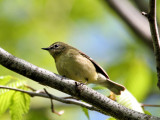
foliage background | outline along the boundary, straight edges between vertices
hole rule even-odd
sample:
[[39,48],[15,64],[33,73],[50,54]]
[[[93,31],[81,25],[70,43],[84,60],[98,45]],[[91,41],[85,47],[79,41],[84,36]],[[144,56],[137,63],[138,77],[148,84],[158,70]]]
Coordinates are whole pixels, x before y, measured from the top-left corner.
[[[140,39],[130,28],[110,7],[105,1],[101,0],[28,0],[27,1],[21,0],[0,0],[0,46],[9,52],[16,56],[32,63],[38,66],[57,73],[53,59],[47,52],[40,49],[43,47],[47,47],[54,42],[58,41],[62,41],[74,46],[82,51],[91,57],[105,69],[109,75],[111,79],[122,84],[136,97],[139,102],[151,104],[160,104],[160,98],[159,91],[156,85],[157,83],[155,60],[153,52],[146,44],[142,43]],[[87,120],[87,118],[80,107],[73,105],[68,105],[55,101],[56,110],[65,110],[65,113],[60,117],[51,113],[49,100],[41,98],[31,98],[31,107],[29,113],[23,117],[27,120],[32,120],[36,119],[41,120],[52,120],[50,119],[63,120],[73,119],[82,120]],[[0,67],[0,76],[5,75],[12,75],[22,79],[27,79],[1,66]],[[89,111],[90,120],[103,120],[108,117],[93,111]],[[160,108],[145,108],[152,114],[160,117]],[[45,87],[30,80],[27,80],[29,85],[37,89],[41,89]],[[65,94],[47,87],[49,91],[58,96],[66,96]],[[8,120],[10,119],[8,112],[0,118]],[[138,10],[136,0],[129,0]],[[160,1],[157,4],[157,13],[160,13]],[[148,2],[147,0],[141,0],[143,4],[147,6]],[[158,21],[160,24],[160,14],[158,14]]]

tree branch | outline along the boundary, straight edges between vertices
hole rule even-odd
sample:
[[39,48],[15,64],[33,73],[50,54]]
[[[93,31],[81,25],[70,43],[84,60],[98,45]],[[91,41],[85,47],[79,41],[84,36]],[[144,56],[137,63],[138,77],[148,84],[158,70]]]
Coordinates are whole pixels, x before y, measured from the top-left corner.
[[87,86],[73,80],[69,79],[63,77],[46,70],[38,67],[21,59],[17,58],[1,48],[0,49],[0,64],[9,69],[16,72],[33,80],[40,83],[41,84],[46,85],[66,93],[83,100],[89,104],[95,107],[100,110],[101,113],[112,116],[118,119],[129,120],[145,119],[146,120],[152,119],[153,120],[160,120],[160,118],[153,116],[148,115],[141,113],[135,111],[127,108],[110,99],[103,95],[87,87]]
[[51,99],[50,98],[58,101],[61,102],[68,104],[72,104],[79,105],[79,106],[87,108],[87,109],[96,111],[100,112],[101,111],[91,105],[90,104],[79,101],[72,99],[66,99],[63,97],[58,97],[52,94],[49,94],[52,96],[47,96],[49,95],[44,92],[36,92],[38,91],[33,92],[20,89],[16,88],[9,87],[5,86],[1,86],[0,84],[0,89],[3,88],[3,89],[7,89],[21,92],[25,93],[31,96],[32,97],[37,97],[35,96],[40,97],[47,98]]
[[160,49],[159,36],[157,23],[156,14],[156,0],[150,0],[149,9],[149,13],[147,15],[149,21],[151,32],[153,44],[155,56],[156,57],[157,71],[158,80],[158,84],[157,84],[160,89]]

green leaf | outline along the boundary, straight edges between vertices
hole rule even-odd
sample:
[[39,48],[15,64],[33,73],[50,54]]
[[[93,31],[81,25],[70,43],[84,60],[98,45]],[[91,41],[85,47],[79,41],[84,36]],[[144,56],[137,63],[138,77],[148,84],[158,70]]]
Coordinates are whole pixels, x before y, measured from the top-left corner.
[[88,119],[89,120],[90,120],[88,110],[87,108],[82,107],[81,106],[82,110],[85,114]]
[[[2,92],[6,90],[0,90],[0,104],[1,102],[0,109],[0,115],[2,115],[9,107],[11,103],[12,97],[15,92],[16,91],[9,91],[4,94],[4,93]],[[3,94],[3,95],[2,96],[2,94]]]
[[125,91],[120,94],[122,95],[117,96],[117,102],[121,104],[122,105],[123,105],[128,108],[139,112],[144,113],[144,112],[141,106],[134,96],[126,89]]
[[[10,105],[11,102],[10,102],[14,93],[15,93],[15,91],[11,91],[6,89],[0,89],[0,104],[1,102],[0,111],[0,115],[1,115],[7,110]],[[0,85],[5,85],[11,81],[12,79],[12,77],[10,76],[0,76]],[[11,85],[10,83],[9,87]]]
[[4,85],[8,83],[12,78],[11,76],[0,76],[0,85]]
[[15,92],[15,93],[12,99],[10,108],[10,112],[12,120],[21,120],[23,115],[28,112],[30,104],[30,96],[27,94],[20,92]]
[[[15,90],[4,89],[0,89],[0,104],[1,102],[0,109],[0,115],[1,115],[8,109],[10,109],[10,112],[12,120],[20,120],[22,119],[22,115],[28,112],[30,104],[30,96],[27,94],[21,92],[13,91]],[[10,76],[4,76],[0,77],[0,78],[2,82],[1,83],[8,87],[17,88],[25,90],[29,89],[24,86],[27,83],[23,80],[19,80],[18,78],[14,78]]]

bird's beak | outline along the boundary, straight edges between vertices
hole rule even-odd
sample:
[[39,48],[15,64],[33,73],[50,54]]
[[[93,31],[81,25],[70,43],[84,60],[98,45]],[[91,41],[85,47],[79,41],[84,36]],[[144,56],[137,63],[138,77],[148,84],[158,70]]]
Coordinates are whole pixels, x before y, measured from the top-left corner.
[[41,48],[44,50],[50,50],[50,48]]

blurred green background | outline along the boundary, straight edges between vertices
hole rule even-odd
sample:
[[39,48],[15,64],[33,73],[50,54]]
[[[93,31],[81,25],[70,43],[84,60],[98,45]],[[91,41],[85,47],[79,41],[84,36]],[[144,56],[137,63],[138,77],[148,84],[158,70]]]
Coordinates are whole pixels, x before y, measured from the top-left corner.
[[[79,49],[91,57],[106,70],[112,80],[122,84],[136,97],[139,102],[150,104],[160,104],[160,98],[157,82],[155,59],[152,49],[137,35],[135,33],[117,13],[103,0],[26,0],[0,0],[0,47],[1,47],[17,57],[21,58],[33,64],[57,73],[53,58],[45,51],[41,50],[42,47],[47,47],[51,44],[57,41],[63,41]],[[36,97],[31,99],[31,107],[29,113],[23,117],[26,120],[76,120],[87,120],[87,118],[84,114],[79,106],[72,105],[68,105],[55,101],[55,107],[57,111],[65,110],[65,113],[60,117],[50,112],[50,100]],[[29,85],[36,89],[43,89],[44,87],[35,82],[13,72],[1,66],[0,67],[0,76],[5,75],[11,75],[23,79],[27,79]],[[103,120],[109,117],[93,111],[89,111],[90,119],[93,120]],[[145,108],[152,114],[160,117],[160,108]],[[56,90],[51,89],[47,87],[48,91],[57,96],[67,96],[67,95]],[[138,10],[142,11],[135,0],[128,1]],[[7,113],[1,117],[1,119],[10,120],[9,114]],[[157,13],[160,13],[160,1],[157,2]],[[148,0],[141,0],[142,4],[148,6]],[[160,24],[160,14],[158,14],[158,21]]]

